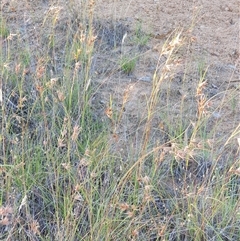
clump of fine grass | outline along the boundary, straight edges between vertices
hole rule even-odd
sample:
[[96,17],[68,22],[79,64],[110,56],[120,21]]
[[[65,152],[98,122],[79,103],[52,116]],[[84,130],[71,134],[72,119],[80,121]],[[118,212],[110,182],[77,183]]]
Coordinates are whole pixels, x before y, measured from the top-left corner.
[[[41,51],[29,51],[35,47],[29,44],[25,50],[20,38],[10,44],[7,56],[2,53],[1,75],[2,80],[1,127],[0,140],[1,144],[0,161],[0,239],[29,240],[210,240],[237,240],[240,234],[239,211],[239,151],[234,143],[235,138],[240,132],[238,124],[227,137],[217,140],[220,121],[208,128],[211,115],[210,101],[205,94],[207,68],[199,69],[198,82],[192,101],[194,117],[188,118],[184,115],[186,106],[185,97],[180,95],[178,105],[179,113],[174,117],[170,87],[166,91],[164,104],[160,97],[165,83],[174,72],[175,54],[185,41],[179,32],[167,42],[159,52],[159,61],[153,76],[151,93],[146,98],[146,110],[139,110],[147,115],[138,125],[144,124],[142,136],[133,136],[140,139],[139,147],[132,145],[130,137],[125,139],[127,147],[123,156],[117,153],[120,134],[117,129],[126,124],[125,108],[131,95],[132,86],[124,92],[119,113],[113,108],[114,104],[111,98],[105,113],[111,122],[104,122],[95,118],[91,106],[94,90],[91,73],[91,63],[94,52],[94,42],[96,37],[92,26],[94,2],[90,1],[84,5],[84,12],[78,16],[85,25],[67,19],[73,24],[62,33],[58,29],[62,13],[61,8],[51,8],[41,23],[42,38],[37,39],[42,45]],[[136,62],[132,65],[129,58],[121,67],[128,74],[134,70]],[[152,138],[158,128],[166,138],[164,142],[156,141]],[[157,128],[153,123],[158,118],[162,119]],[[217,108],[224,108],[225,99]],[[13,65],[9,64],[9,59],[16,59]],[[22,51],[15,56],[15,48]]]
[[133,39],[133,43],[140,47],[141,47],[145,46],[148,42],[150,38],[149,36],[142,31],[142,23],[140,22],[137,27],[134,34]]
[[[78,201],[82,195],[78,195],[77,180],[80,173],[74,171],[71,166],[76,164],[84,156],[85,150],[93,141],[102,130],[97,121],[93,121],[93,116],[90,109],[89,102],[91,94],[91,85],[89,73],[91,65],[91,57],[95,38],[91,29],[91,13],[93,5],[85,4],[88,11],[88,27],[84,28],[72,25],[76,32],[67,31],[60,34],[57,29],[59,17],[62,13],[58,7],[47,12],[41,26],[36,26],[43,29],[43,39],[37,39],[38,43],[43,43],[41,51],[28,51],[35,46],[29,44],[25,50],[20,38],[10,43],[8,55],[2,53],[3,65],[1,65],[1,72],[4,79],[3,86],[3,99],[1,124],[2,128],[1,137],[1,175],[10,176],[4,179],[3,188],[0,193],[1,207],[1,237],[25,240],[26,237],[37,237],[52,240],[56,238],[70,240],[75,239],[78,228],[83,222],[81,235],[89,229],[86,213],[87,209],[78,215],[83,216],[82,221],[73,215],[74,208],[78,209]],[[20,58],[16,58],[15,66],[6,67],[10,58],[15,59],[14,51],[16,47],[21,52],[17,53]],[[54,41],[56,36],[63,38],[61,43]],[[60,56],[63,62],[56,63],[56,55]],[[9,195],[18,196],[11,202],[8,197]],[[59,44],[63,47],[63,52],[58,52]],[[6,232],[5,226],[11,228],[11,232]],[[48,28],[49,21],[54,25]],[[19,190],[15,193],[11,193],[13,189]],[[17,220],[20,214],[21,219]],[[73,69],[68,67],[73,65]],[[60,230],[64,227],[64,231]]]
[[134,70],[136,66],[137,60],[136,56],[135,58],[123,57],[120,62],[120,67],[121,69],[124,73],[129,75],[130,74],[134,71]]

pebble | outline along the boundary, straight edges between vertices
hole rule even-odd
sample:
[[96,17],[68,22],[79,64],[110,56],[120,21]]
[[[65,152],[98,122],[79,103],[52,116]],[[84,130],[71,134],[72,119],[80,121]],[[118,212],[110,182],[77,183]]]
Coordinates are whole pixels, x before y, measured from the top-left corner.
[[152,78],[153,77],[148,76],[144,76],[138,79],[141,81],[147,82],[151,82]]
[[215,119],[219,119],[222,115],[218,112],[213,112],[212,115]]

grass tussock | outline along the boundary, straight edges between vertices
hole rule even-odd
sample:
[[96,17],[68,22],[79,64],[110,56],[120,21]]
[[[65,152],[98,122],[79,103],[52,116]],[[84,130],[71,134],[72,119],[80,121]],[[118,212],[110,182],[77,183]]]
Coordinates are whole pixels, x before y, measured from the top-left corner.
[[[116,100],[111,95],[105,109],[101,115],[97,112],[94,100],[101,88],[98,82],[94,82],[93,60],[98,48],[96,44],[98,40],[94,16],[94,1],[79,2],[69,1],[65,8],[58,6],[49,6],[41,17],[30,13],[29,19],[36,24],[31,33],[21,26],[28,26],[21,17],[11,26],[3,7],[0,19],[0,82],[1,125],[0,140],[0,240],[131,240],[208,241],[238,241],[240,236],[240,202],[239,195],[240,175],[239,142],[240,124],[234,124],[232,130],[225,135],[218,135],[224,121],[220,118],[212,122],[212,114],[218,112],[238,97],[237,92],[227,90],[215,107],[210,106],[213,99],[207,96],[205,90],[207,83],[206,76],[208,69],[199,63],[198,78],[190,109],[187,100],[187,92],[181,95],[178,102],[172,101],[171,82],[179,51],[188,42],[180,30],[173,33],[159,51],[159,58],[153,75],[150,95],[145,98],[145,110],[140,110],[144,115],[133,131],[136,135],[123,139],[124,143],[119,147],[121,137],[118,130],[121,126],[127,125],[125,108],[131,97],[130,92],[134,86],[123,93],[120,109],[116,105]],[[137,62],[145,53],[123,62],[121,53],[112,74],[118,71],[128,75],[137,68]],[[148,36],[140,41],[140,29],[131,44],[137,44],[136,38],[142,45],[147,44]],[[236,100],[231,113],[237,115]],[[162,89],[167,84],[168,88]]]

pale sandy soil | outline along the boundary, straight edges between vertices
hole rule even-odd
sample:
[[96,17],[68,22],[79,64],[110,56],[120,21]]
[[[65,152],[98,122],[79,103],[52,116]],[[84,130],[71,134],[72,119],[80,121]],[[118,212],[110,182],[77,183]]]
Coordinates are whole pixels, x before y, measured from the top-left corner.
[[[218,122],[216,129],[216,137],[220,137],[232,131],[240,121],[239,84],[240,79],[239,64],[239,30],[240,22],[238,1],[231,0],[224,4],[221,0],[205,1],[174,1],[142,0],[129,1],[125,0],[115,1],[97,0],[95,8],[95,14],[96,18],[95,29],[97,37],[96,50],[93,56],[92,77],[93,83],[101,84],[93,99],[97,117],[107,119],[105,113],[111,98],[116,112],[121,111],[124,93],[128,95],[121,121],[116,126],[114,130],[118,136],[119,148],[123,150],[122,146],[128,146],[128,140],[135,145],[140,141],[147,114],[147,101],[152,89],[152,78],[156,68],[159,56],[159,52],[167,39],[181,32],[181,47],[177,53],[176,64],[171,66],[171,76],[161,84],[160,103],[156,112],[160,113],[171,110],[173,124],[178,121],[181,109],[187,122],[194,121],[196,114],[196,88],[200,80],[199,67],[203,71],[207,70],[205,78],[207,84],[204,91],[209,101],[209,110],[212,114],[208,126],[209,130]],[[29,45],[33,54],[40,49],[44,40],[43,36],[48,34],[52,16],[58,15],[58,21],[55,33],[57,49],[61,50],[63,43],[61,29],[67,28],[69,21],[75,21],[76,12],[71,12],[68,4],[64,1],[59,1],[55,3],[46,1],[12,1],[4,0],[1,4],[2,14],[7,20],[7,24],[11,30],[14,39],[16,33],[20,33],[23,42]],[[128,75],[119,70],[119,60],[123,54],[137,56],[138,60],[134,71]],[[165,139],[157,128],[166,124],[162,123],[164,117],[159,114],[154,117],[153,125],[155,129],[152,134],[152,140]],[[135,46],[131,38],[140,26],[142,35],[149,35],[149,39],[143,47]],[[32,59],[30,70],[34,71],[37,62]],[[125,33],[129,33],[124,43],[121,47],[122,39]],[[2,47],[6,47],[5,42],[0,38]],[[184,107],[180,105],[184,98]],[[62,75],[60,70],[55,75]]]
[[[161,85],[162,91],[161,102],[166,103],[167,92],[170,98],[170,102],[173,118],[177,120],[179,115],[179,104],[183,96],[186,98],[184,106],[186,119],[194,119],[195,112],[191,110],[196,106],[193,104],[196,93],[196,87],[199,81],[198,68],[203,64],[207,72],[206,77],[207,83],[205,91],[207,98],[212,98],[209,102],[211,106],[210,111],[212,115],[209,122],[209,129],[218,122],[221,122],[216,129],[217,136],[220,137],[234,129],[240,121],[239,108],[240,110],[239,87],[240,76],[239,67],[239,50],[240,46],[239,39],[240,24],[239,9],[239,3],[235,0],[224,3],[220,0],[208,1],[158,1],[151,0],[143,1],[139,0],[133,1],[103,1],[97,1],[96,13],[99,19],[108,19],[108,21],[125,21],[134,32],[140,24],[144,33],[149,33],[152,37],[146,45],[150,48],[141,57],[134,72],[130,77],[107,74],[104,79],[107,91],[102,92],[106,99],[111,93],[115,96],[119,96],[119,102],[122,98],[122,93],[130,88],[130,96],[126,105],[126,112],[132,113],[127,118],[126,124],[121,123],[124,127],[120,128],[119,133],[130,133],[140,129],[136,124],[136,120],[140,121],[144,119],[146,106],[145,98],[150,95],[152,87],[151,79],[156,68],[159,52],[155,50],[161,49],[163,45],[172,32],[182,30],[182,37],[186,37],[185,45],[179,52],[180,64],[171,69],[175,75],[171,80],[171,84],[167,81]],[[236,93],[236,102],[238,114],[232,112],[230,97],[232,93]],[[160,114],[155,122],[156,127],[161,123],[161,119]],[[221,102],[223,98],[229,100],[223,105]],[[106,60],[110,57],[106,54],[105,58]],[[151,80],[145,82],[140,80]]]

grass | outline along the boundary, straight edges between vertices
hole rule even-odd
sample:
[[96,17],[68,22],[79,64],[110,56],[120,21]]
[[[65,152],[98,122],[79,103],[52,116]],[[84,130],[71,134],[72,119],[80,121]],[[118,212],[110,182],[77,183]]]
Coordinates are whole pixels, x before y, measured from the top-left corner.
[[142,31],[142,24],[143,23],[139,22],[137,27],[135,31],[135,33],[133,39],[133,43],[141,47],[146,45],[148,42],[150,38],[149,36]]
[[[232,95],[226,90],[221,100],[211,109],[210,100],[205,93],[207,68],[200,63],[198,67],[199,79],[190,111],[195,114],[195,119],[187,118],[189,103],[185,103],[185,97],[181,96],[179,102],[171,101],[172,86],[169,85],[165,96],[163,87],[171,74],[177,52],[183,45],[180,33],[170,39],[159,52],[159,61],[153,76],[151,92],[146,98],[146,108],[138,111],[145,114],[138,125],[143,124],[143,134],[137,136],[138,129],[134,130],[136,136],[132,139],[124,139],[126,146],[122,144],[123,154],[117,152],[120,135],[117,131],[119,126],[127,125],[125,107],[131,96],[128,90],[124,92],[120,110],[115,99],[110,97],[108,107],[103,114],[106,118],[96,115],[93,100],[99,90],[99,85],[93,80],[92,61],[96,50],[94,45],[96,38],[93,27],[93,16],[94,1],[86,2],[81,8],[75,1],[70,1],[70,15],[66,15],[68,28],[61,28],[61,8],[52,9],[43,16],[38,26],[43,34],[34,36],[34,42],[42,45],[36,48],[35,44],[27,43],[19,37],[8,42],[7,50],[1,52],[0,62],[2,99],[1,104],[0,163],[0,239],[5,240],[176,240],[222,240],[237,241],[240,235],[239,184],[239,147],[235,141],[240,132],[240,126],[235,124],[229,134],[218,136],[224,120],[220,118],[212,124],[211,120],[211,112],[221,109],[230,103],[233,113],[237,114],[236,91]],[[15,34],[16,29],[11,29],[10,20],[1,21],[0,35],[4,39],[8,39],[11,33]],[[136,58],[123,61],[120,69],[128,74],[135,69]],[[162,122],[156,127],[153,122],[159,118]],[[75,22],[76,18],[75,13],[84,24]],[[139,145],[132,144],[134,138],[138,138]],[[160,133],[157,137],[155,142],[154,133]],[[137,38],[141,37],[138,30]]]
[[128,57],[124,56],[126,57],[123,57],[120,61],[120,69],[125,73],[129,75],[130,74],[133,72],[136,66],[137,61],[137,57],[132,58]]
[[3,18],[2,17],[1,15],[0,17],[0,37],[5,38],[9,35],[9,31]]

